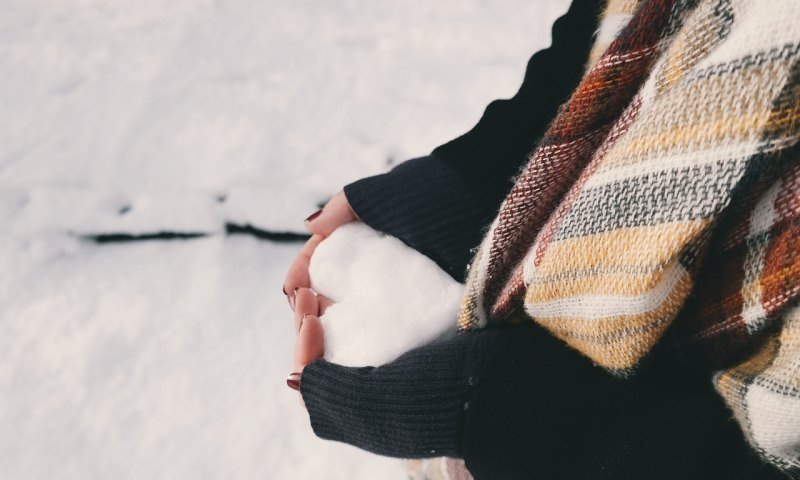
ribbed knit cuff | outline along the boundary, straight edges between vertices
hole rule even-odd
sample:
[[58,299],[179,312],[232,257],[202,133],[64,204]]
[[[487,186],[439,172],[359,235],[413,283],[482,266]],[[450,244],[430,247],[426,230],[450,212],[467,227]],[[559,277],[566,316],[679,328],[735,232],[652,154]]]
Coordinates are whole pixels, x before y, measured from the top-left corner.
[[484,359],[493,348],[495,337],[494,331],[463,335],[413,350],[384,366],[359,368],[345,367],[318,360],[307,366],[302,373],[301,391],[315,434],[321,438],[344,442],[377,454],[405,458],[422,458],[444,456],[459,457],[464,416],[469,405],[477,379],[476,375]]
[[456,280],[463,281],[465,276],[465,268],[471,257],[471,249],[479,244],[485,227],[496,212],[480,204],[471,188],[457,171],[436,156],[427,156],[406,161],[387,173],[362,179],[348,185],[343,190],[351,206],[361,220],[374,229],[396,237],[433,260]]

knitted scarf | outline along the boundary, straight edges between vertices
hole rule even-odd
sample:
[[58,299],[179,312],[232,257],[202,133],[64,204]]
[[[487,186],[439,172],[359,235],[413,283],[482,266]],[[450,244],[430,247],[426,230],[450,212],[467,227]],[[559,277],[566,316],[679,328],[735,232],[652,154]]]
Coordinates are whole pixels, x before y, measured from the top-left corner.
[[[756,451],[789,473],[800,475],[800,199],[800,129],[800,2],[796,0],[646,0],[610,1],[589,68],[577,90],[563,106],[518,177],[471,263],[459,324],[465,330],[499,322],[519,322],[528,317],[614,375],[631,376],[657,344],[668,341],[710,363],[715,370],[714,381]],[[618,20],[630,9],[626,24]]]

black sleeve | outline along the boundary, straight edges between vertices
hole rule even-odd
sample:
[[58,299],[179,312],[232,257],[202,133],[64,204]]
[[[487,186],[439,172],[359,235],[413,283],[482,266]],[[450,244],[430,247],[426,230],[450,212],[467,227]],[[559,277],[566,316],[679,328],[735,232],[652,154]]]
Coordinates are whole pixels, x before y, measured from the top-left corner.
[[529,60],[523,82],[518,92],[511,99],[494,101],[486,109],[478,124],[467,133],[435,149],[433,153],[456,169],[484,202],[498,206],[512,185],[511,180],[554,118],[560,106],[576,88],[584,74],[604,0],[573,0],[568,11],[554,23],[551,33],[551,46],[533,55]]
[[301,391],[315,434],[321,438],[344,442],[381,455],[406,458],[421,458],[443,456],[460,457],[461,436],[464,417],[474,390],[477,373],[486,356],[493,351],[499,334],[494,329],[460,335],[413,350],[384,366],[357,368],[340,366],[321,360],[314,361],[302,370]]
[[584,71],[599,15],[601,0],[574,0],[567,13],[556,21],[552,29],[552,43],[550,47],[535,54],[529,61],[522,86],[512,98],[491,102],[476,126],[465,134],[435,149],[431,155],[405,162],[388,173],[362,179],[346,186],[344,190],[352,208],[362,220],[373,228],[396,237],[432,259],[457,280],[463,280],[467,263],[471,257],[470,249],[478,245],[486,227],[496,214],[500,204],[512,185],[512,178],[525,162],[529,153],[554,117],[560,104],[564,102],[577,85]]
[[429,156],[406,161],[387,173],[363,179],[346,186],[344,191],[349,203],[361,220],[374,229],[398,238],[411,247],[430,258],[457,281],[464,282],[466,266],[472,256],[471,249],[479,244],[484,232],[482,228],[490,222],[495,210],[479,203],[472,190],[463,178],[452,166],[435,156]]
[[408,458],[448,456],[465,458],[466,465],[477,480],[493,479],[606,480],[635,479],[662,480],[705,480],[711,478],[772,480],[785,478],[777,469],[762,462],[751,450],[705,374],[690,368],[681,360],[665,354],[654,360],[632,380],[616,379],[534,324],[471,332],[408,352],[393,362],[380,367],[348,368],[317,360],[304,369],[300,388],[315,433],[322,438],[344,442],[381,455]]

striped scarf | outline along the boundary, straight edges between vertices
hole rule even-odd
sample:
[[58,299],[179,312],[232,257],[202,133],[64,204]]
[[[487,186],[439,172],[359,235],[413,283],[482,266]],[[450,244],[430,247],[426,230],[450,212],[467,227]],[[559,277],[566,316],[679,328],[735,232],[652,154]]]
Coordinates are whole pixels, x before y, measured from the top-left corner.
[[612,0],[607,8],[586,75],[529,158],[471,263],[459,326],[464,330],[501,322],[519,322],[530,318],[591,360],[619,376],[631,376],[657,344],[668,341],[715,368],[714,381],[756,451],[786,471],[800,476],[800,175],[798,142],[800,110],[800,2],[793,0]]

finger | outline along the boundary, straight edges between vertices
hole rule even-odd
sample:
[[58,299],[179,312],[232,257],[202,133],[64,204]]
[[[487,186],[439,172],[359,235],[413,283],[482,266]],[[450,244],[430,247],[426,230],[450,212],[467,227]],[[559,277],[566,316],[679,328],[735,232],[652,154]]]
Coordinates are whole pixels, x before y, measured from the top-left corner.
[[298,255],[289,268],[283,286],[283,291],[286,296],[290,298],[290,303],[294,304],[294,299],[295,291],[300,288],[310,288],[310,283],[309,268],[311,256],[318,245],[325,238],[320,235],[313,235],[304,245],[301,249]]
[[295,331],[299,333],[304,316],[309,315],[318,315],[319,308],[316,295],[309,288],[300,288],[296,291],[295,298]]
[[335,229],[344,224],[357,220],[357,217],[351,208],[347,199],[343,192],[339,192],[326,204],[322,211],[309,217],[306,222],[306,227],[310,232],[327,236],[331,234]]
[[321,322],[317,316],[313,315],[306,315],[296,341],[294,356],[294,372],[302,372],[303,368],[315,359],[324,357],[324,334]]
[[328,307],[334,304],[334,303],[331,299],[320,294],[317,294],[317,299],[319,307],[319,316],[323,316]]

